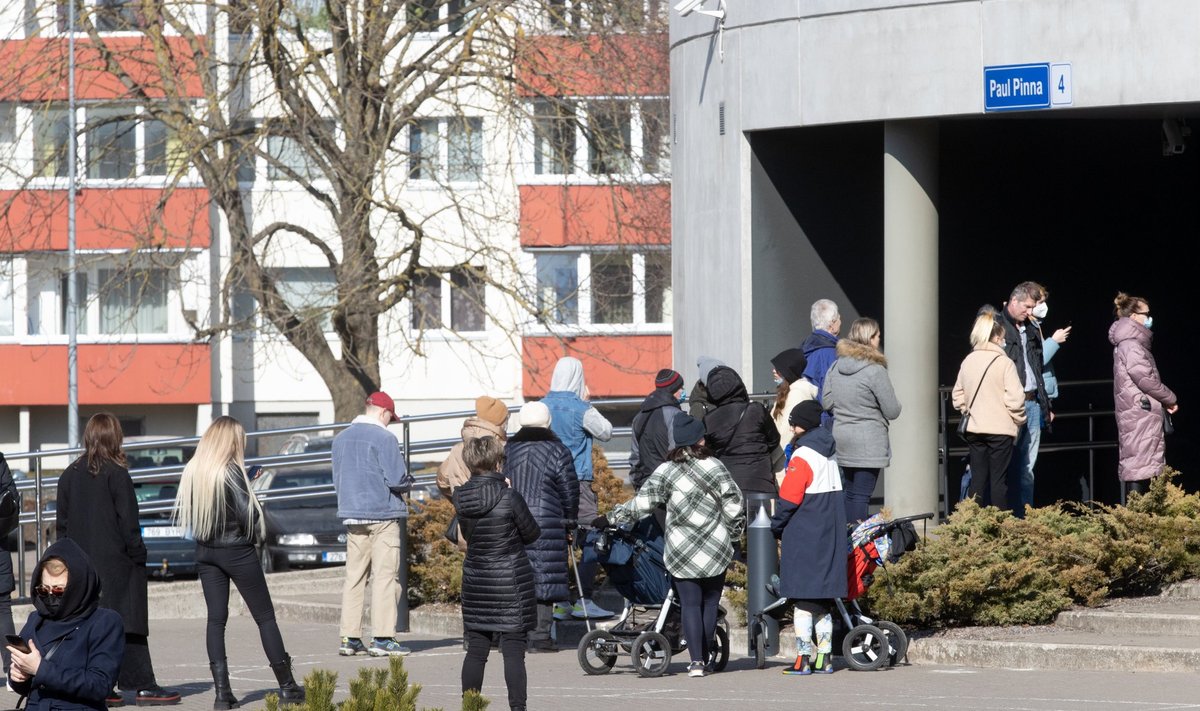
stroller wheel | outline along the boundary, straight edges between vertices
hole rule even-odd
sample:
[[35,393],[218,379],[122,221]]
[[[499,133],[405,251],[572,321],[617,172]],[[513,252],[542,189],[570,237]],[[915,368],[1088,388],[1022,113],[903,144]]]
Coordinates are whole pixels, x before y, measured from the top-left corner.
[[581,639],[577,651],[577,659],[582,669],[589,675],[600,675],[608,673],[614,666],[618,656],[619,647],[617,638],[606,630],[597,629],[589,632]]
[[766,651],[766,630],[760,621],[754,620],[751,624],[749,631],[750,638],[752,642],[756,669],[765,669],[767,658]]
[[710,654],[710,658],[714,671],[719,672],[724,671],[728,663],[730,655],[730,646],[728,633],[719,626],[715,628],[714,637]]
[[671,658],[671,646],[669,640],[659,632],[648,631],[639,635],[634,642],[632,653],[634,663],[639,675],[643,677],[657,677],[662,675],[669,666]]
[[871,671],[876,670],[887,663],[890,649],[884,632],[873,625],[860,624],[851,629],[846,635],[842,647],[843,655],[849,667],[857,671]]
[[893,622],[884,620],[877,620],[874,624],[886,635],[889,648],[887,666],[893,666],[902,663],[906,660],[908,641],[907,635],[900,626]]

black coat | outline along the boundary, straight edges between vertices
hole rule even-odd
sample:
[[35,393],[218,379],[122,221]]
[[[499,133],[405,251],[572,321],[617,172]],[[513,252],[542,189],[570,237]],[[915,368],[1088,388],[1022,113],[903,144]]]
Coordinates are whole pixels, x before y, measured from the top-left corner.
[[58,481],[56,512],[56,524],[59,537],[72,538],[89,557],[101,580],[100,606],[119,613],[129,634],[148,635],[148,612],[146,564],[147,554],[141,534],[138,505],[128,470],[111,461],[104,462],[95,477],[89,472],[86,457],[80,457],[65,470]]
[[[15,588],[15,579],[13,573],[11,556],[3,552],[0,556],[0,595],[8,596]],[[21,498],[10,469],[2,453],[0,453],[0,493],[8,489],[15,497],[16,503],[20,506]]]
[[500,472],[475,473],[468,482],[454,490],[453,499],[468,546],[463,563],[461,602],[464,630],[520,632],[536,627],[536,601],[533,572],[525,546],[537,540],[541,531],[520,494],[507,486]]
[[635,489],[639,489],[644,481],[665,461],[674,444],[672,429],[675,417],[683,413],[679,401],[673,394],[657,388],[643,401],[638,414],[632,420],[631,427],[633,438],[632,443],[630,476],[631,482]]
[[505,463],[503,474],[516,492],[520,494],[541,531],[540,536],[526,548],[533,572],[537,600],[544,601],[566,600],[569,596],[568,551],[565,520],[575,521],[578,512],[579,488],[571,453],[549,428],[524,427],[509,439],[505,449]]
[[1046,391],[1043,373],[1043,339],[1040,329],[1033,326],[1032,322],[1027,319],[1025,323],[1027,340],[1027,353],[1022,348],[1019,326],[1011,317],[1003,305],[999,311],[1001,323],[1005,333],[1005,353],[1014,363],[1023,388],[1029,389],[1025,364],[1027,355],[1036,380],[1036,390],[1039,403],[1043,411],[1043,420],[1049,421],[1050,401]]
[[708,395],[716,407],[704,417],[706,444],[728,469],[743,492],[760,492],[776,494],[777,486],[771,457],[780,442],[779,433],[767,409],[760,403],[750,401],[743,381],[734,370],[726,366],[719,366],[710,372],[707,382]]

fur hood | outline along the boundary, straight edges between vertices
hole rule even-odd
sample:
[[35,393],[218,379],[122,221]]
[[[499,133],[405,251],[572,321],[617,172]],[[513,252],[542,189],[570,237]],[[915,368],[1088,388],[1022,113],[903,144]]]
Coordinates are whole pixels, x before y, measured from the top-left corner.
[[[850,341],[845,339],[838,340],[836,351],[838,356],[837,367],[840,372],[846,374],[854,373],[869,365],[874,364],[887,368],[887,359],[881,351],[872,346]],[[862,361],[857,364],[848,361]]]

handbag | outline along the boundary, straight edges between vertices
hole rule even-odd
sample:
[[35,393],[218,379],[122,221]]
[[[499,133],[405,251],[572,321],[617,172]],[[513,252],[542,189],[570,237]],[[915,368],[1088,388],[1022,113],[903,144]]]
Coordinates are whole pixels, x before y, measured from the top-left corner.
[[1173,434],[1174,432],[1173,420],[1169,412],[1164,408],[1162,409],[1163,425],[1164,434]]
[[965,439],[968,432],[967,427],[969,421],[971,408],[973,407],[974,402],[978,395],[987,373],[991,366],[1000,358],[1006,356],[995,356],[985,368],[975,391],[965,413],[963,413],[958,425],[957,432],[959,436]]
[[444,538],[451,543],[457,545],[460,543],[459,530],[459,517],[457,513],[452,517],[444,534]]

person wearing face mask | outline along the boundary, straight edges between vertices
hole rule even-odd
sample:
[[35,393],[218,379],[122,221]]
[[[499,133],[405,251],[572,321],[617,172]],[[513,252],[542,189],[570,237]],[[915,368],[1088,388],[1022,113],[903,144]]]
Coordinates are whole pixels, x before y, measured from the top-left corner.
[[681,406],[685,396],[684,381],[680,373],[671,369],[661,369],[654,380],[655,389],[645,399],[631,424],[630,480],[636,492],[644,482],[666,459],[668,453],[675,447],[671,429],[675,418],[683,413]]
[[981,505],[1006,506],[1008,501],[1008,469],[1019,428],[1024,424],[1026,415],[1024,392],[1015,365],[1004,351],[1004,329],[998,313],[991,309],[980,309],[970,335],[971,351],[962,362],[952,392],[952,405],[967,421],[966,441],[969,452],[969,481],[967,495],[974,498]]
[[9,687],[26,699],[26,711],[40,711],[52,709],[106,709],[106,698],[116,682],[124,652],[125,636],[121,617],[115,610],[100,607],[100,579],[87,556],[72,539],[61,539],[47,548],[31,577],[33,610],[20,634],[28,646],[28,652],[9,644],[7,648],[11,656]]
[[1161,380],[1155,359],[1151,353],[1153,319],[1149,304],[1145,299],[1119,292],[1114,300],[1116,319],[1107,333],[1114,348],[1113,380],[1114,386],[1114,410],[1117,423],[1119,452],[1118,475],[1124,487],[1122,500],[1127,493],[1147,491],[1149,480],[1161,473],[1165,464],[1165,450],[1164,413],[1174,414],[1178,409],[1177,396]]
[[1042,293],[1042,297],[1031,311],[1030,320],[1042,338],[1042,375],[1047,397],[1053,407],[1053,402],[1058,396],[1058,384],[1055,370],[1052,360],[1062,346],[1070,336],[1072,327],[1068,326],[1055,330],[1049,338],[1045,338],[1042,326],[1049,312],[1049,308],[1047,303],[1048,291],[1045,287],[1039,285]]
[[[778,392],[770,412],[783,443],[790,442],[795,432],[788,422],[789,416],[795,406],[804,400],[815,400],[817,395],[817,387],[802,376],[807,365],[807,359],[802,349],[790,348],[781,352],[772,358],[773,377]],[[779,455],[775,464],[777,479],[782,480],[782,474],[786,467],[786,459]]]

